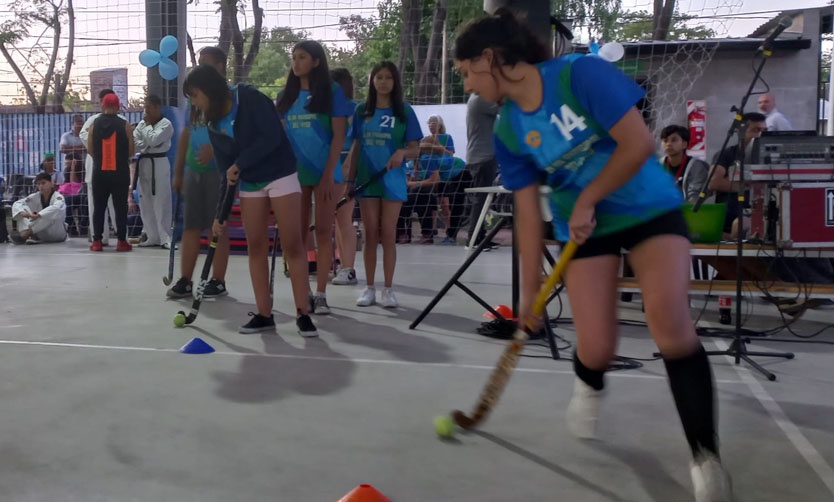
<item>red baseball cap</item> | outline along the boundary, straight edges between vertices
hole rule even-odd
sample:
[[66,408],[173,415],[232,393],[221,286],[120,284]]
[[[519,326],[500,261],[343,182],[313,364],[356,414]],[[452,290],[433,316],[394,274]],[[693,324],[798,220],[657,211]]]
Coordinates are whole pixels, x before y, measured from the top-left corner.
[[120,102],[118,97],[115,93],[111,93],[106,95],[102,98],[102,108],[111,108],[120,109]]

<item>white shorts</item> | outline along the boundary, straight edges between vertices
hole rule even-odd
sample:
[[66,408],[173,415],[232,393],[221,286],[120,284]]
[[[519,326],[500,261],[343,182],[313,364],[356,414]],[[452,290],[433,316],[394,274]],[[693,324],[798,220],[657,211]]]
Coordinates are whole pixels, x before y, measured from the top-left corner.
[[275,180],[261,188],[256,190],[247,190],[246,183],[242,184],[239,193],[239,198],[275,198],[302,192],[298,178],[297,173],[292,174]]

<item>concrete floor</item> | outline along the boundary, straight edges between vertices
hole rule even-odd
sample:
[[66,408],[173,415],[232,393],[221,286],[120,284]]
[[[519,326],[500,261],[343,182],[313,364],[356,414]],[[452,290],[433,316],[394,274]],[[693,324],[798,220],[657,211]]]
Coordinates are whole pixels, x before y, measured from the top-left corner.
[[[370,483],[394,501],[691,501],[688,453],[660,362],[647,362],[642,369],[611,373],[601,424],[601,441],[583,444],[568,435],[562,417],[573,384],[570,362],[524,358],[499,406],[480,432],[463,434],[448,443],[435,438],[432,417],[473,404],[504,344],[475,334],[484,310],[455,288],[415,331],[407,327],[464,257],[463,247],[400,246],[396,282],[402,308],[395,311],[354,306],[359,287],[332,287],[327,291],[334,315],[315,318],[322,337],[306,341],[296,334],[292,317],[280,313],[278,334],[241,336],[235,332],[253,306],[245,257],[232,257],[226,298],[205,302],[196,324],[180,331],[172,327],[172,316],[189,303],[165,300],[161,277],[166,272],[167,251],[144,249],[127,254],[89,254],[86,242],[77,239],[63,244],[34,246],[0,245],[0,399],[0,501],[335,501],[360,483]],[[756,349],[796,351],[796,360],[762,360],[780,379],[773,384],[722,357],[711,358],[718,385],[723,458],[731,472],[738,501],[834,501],[834,345],[755,342]],[[508,247],[480,256],[464,279],[491,304],[510,303]],[[623,327],[620,355],[649,358],[654,348],[644,327]],[[793,327],[801,333],[815,331],[834,318],[834,310],[809,312]],[[772,327],[778,322],[775,308],[756,303],[747,326]],[[212,355],[182,355],[176,350],[197,335],[217,349]],[[287,279],[279,277],[275,309],[291,313]],[[623,304],[622,319],[641,320],[639,303]],[[571,342],[575,336],[568,325],[557,332]],[[717,319],[713,305],[704,316],[706,324]],[[726,342],[704,337],[708,349]],[[529,347],[527,354],[546,355],[542,348]],[[829,330],[816,340],[834,341]]]

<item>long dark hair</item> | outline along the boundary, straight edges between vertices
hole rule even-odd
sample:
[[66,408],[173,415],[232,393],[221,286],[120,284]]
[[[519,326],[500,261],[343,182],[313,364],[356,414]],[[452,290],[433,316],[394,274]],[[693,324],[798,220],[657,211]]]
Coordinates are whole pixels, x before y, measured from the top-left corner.
[[404,103],[401,77],[396,64],[390,61],[381,61],[374,66],[371,72],[369,80],[369,90],[365,105],[364,113],[366,117],[372,117],[376,111],[377,91],[373,82],[377,73],[383,69],[388,69],[391,73],[393,77],[394,83],[391,95],[392,108],[395,116],[403,121],[407,120]]
[[479,57],[485,49],[492,49],[497,57],[493,61],[493,65],[508,65],[512,66],[520,62],[535,64],[551,59],[552,55],[546,44],[537,37],[532,30],[511,11],[503,7],[496,10],[494,15],[487,15],[473,20],[462,27],[457,36],[454,53],[454,60],[469,60]]
[[339,67],[331,70],[330,73],[331,79],[342,87],[346,98],[351,100],[354,99],[354,80],[348,69],[343,67]]
[[[318,60],[318,65],[314,67],[309,75],[310,101],[305,107],[308,111],[315,113],[332,114],[333,96],[332,83],[326,55],[323,46],[314,40],[306,40],[297,43],[291,51],[302,50],[308,53],[313,60]],[[297,99],[301,88],[300,78],[290,69],[285,87],[277,99],[276,109],[281,113],[286,113]]]
[[222,118],[225,110],[225,106],[231,92],[227,84],[226,78],[219,73],[212,65],[199,65],[190,72],[183,83],[183,92],[186,97],[190,97],[194,90],[198,89],[208,97],[209,101],[209,109],[204,111],[204,116],[207,121],[212,122]]

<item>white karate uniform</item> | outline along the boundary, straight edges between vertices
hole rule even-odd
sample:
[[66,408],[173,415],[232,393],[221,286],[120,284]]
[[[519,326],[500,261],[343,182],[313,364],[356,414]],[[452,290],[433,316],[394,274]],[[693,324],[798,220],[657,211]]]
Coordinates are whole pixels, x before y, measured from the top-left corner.
[[[93,229],[92,223],[94,210],[94,202],[93,185],[92,181],[94,166],[94,161],[92,156],[89,152],[91,151],[88,143],[89,135],[89,129],[93,123],[102,113],[98,113],[88,118],[85,122],[79,134],[81,140],[88,153],[85,158],[85,182],[87,186],[88,202],[88,213],[90,225],[89,227],[91,234]],[[112,197],[108,201],[108,209],[104,214],[104,232],[102,242],[106,244],[109,238],[111,225],[110,224],[111,220],[115,225],[115,212]],[[117,116],[124,119],[122,115]],[[129,194],[129,197],[133,195]]]
[[167,153],[170,148],[174,130],[173,124],[167,118],[163,118],[151,126],[142,120],[134,130],[135,151],[140,154],[160,156],[154,158],[140,157],[136,168],[138,172],[139,204],[145,232],[148,238],[144,246],[171,244],[172,203],[171,168],[168,158],[162,155]]
[[[63,196],[56,189],[50,198],[49,204],[45,207],[43,206],[40,192],[36,192],[13,203],[12,216],[16,222],[19,233],[30,229],[33,233],[33,237],[43,242],[61,242],[67,239],[67,231],[65,223],[66,215],[66,204]],[[40,218],[33,220],[21,216],[23,212],[38,213]]]

